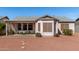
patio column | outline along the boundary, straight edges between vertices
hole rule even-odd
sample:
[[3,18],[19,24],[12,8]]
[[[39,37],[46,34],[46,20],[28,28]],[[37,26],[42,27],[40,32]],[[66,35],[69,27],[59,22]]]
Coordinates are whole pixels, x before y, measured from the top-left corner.
[[35,32],[35,23],[33,23],[33,32]]
[[28,30],[28,22],[27,24],[27,32]]
[[21,29],[23,32],[23,23],[21,23]]
[[8,34],[7,30],[8,32],[8,27],[7,29],[8,26],[6,22],[6,37]]

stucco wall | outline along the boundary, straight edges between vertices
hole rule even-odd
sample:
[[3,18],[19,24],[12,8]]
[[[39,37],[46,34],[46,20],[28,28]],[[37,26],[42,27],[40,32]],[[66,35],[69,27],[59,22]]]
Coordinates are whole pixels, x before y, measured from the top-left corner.
[[75,32],[75,23],[69,23],[69,29],[72,29],[74,34]]
[[58,33],[59,24],[57,20],[56,25],[56,33]]
[[75,22],[75,32],[79,33],[79,20]]
[[59,31],[63,34],[62,30],[61,29],[61,23],[57,23],[59,24],[57,26]]
[[[66,23],[69,24],[69,29],[72,29],[74,34],[75,32],[75,23]],[[63,23],[59,23],[58,26],[58,28],[62,34],[61,25]]]

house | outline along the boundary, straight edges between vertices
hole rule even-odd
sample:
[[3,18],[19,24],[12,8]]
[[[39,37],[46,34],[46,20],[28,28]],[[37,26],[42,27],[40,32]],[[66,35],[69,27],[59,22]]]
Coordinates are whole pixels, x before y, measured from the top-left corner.
[[53,36],[60,31],[62,34],[62,30],[65,29],[72,29],[73,33],[75,33],[75,21],[72,21],[72,20],[65,17],[52,16],[46,15],[44,16],[37,17],[39,16],[28,17],[24,16],[26,17],[23,16],[17,17],[13,20],[9,20],[5,21],[6,23],[6,37],[8,34],[8,29],[12,29],[15,33],[22,32],[26,32],[29,33],[27,32],[34,33],[40,33],[44,36]]
[[0,16],[0,22],[2,23],[9,20],[10,19],[6,16]]
[[[4,23],[5,25],[5,21],[8,21],[10,19],[6,16],[0,16],[0,23]],[[4,29],[1,33],[0,31],[0,35],[5,34],[6,30],[4,26]],[[1,25],[0,27],[2,27]]]

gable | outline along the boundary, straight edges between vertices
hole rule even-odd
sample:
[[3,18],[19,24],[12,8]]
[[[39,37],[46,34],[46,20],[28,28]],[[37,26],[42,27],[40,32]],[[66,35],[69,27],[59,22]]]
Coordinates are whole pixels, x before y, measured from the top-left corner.
[[37,21],[41,20],[42,21],[53,21],[51,20],[56,21],[57,21],[59,20],[55,18],[47,15],[40,17]]

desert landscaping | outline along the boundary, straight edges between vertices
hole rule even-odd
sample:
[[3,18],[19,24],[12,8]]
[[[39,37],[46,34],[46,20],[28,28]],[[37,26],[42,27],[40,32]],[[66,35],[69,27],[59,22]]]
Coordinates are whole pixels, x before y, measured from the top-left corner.
[[0,36],[0,50],[3,51],[79,51],[79,33],[77,33],[72,36],[66,36],[62,35],[59,37],[52,37],[54,36],[46,37],[48,36],[44,37],[39,37],[29,36],[29,37],[25,35],[21,36],[23,35],[19,36],[15,35],[4,36]]

